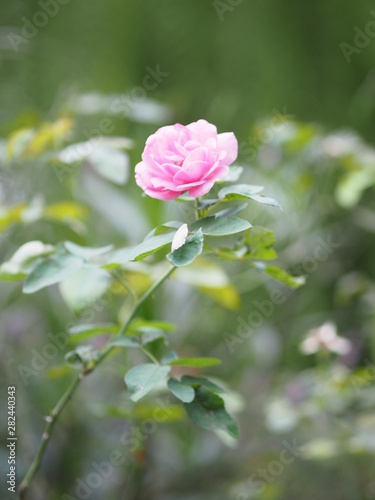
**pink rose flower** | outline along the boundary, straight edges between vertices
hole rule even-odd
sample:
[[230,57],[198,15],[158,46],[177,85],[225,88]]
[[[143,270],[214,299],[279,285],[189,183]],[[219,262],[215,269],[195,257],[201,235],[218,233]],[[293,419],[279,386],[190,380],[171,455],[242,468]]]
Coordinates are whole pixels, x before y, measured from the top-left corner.
[[186,126],[179,124],[162,127],[147,139],[141,162],[136,165],[135,170],[136,183],[151,197],[163,200],[169,200],[174,199],[186,192],[194,198],[204,195],[210,191],[215,181],[222,179],[228,174],[229,166],[237,158],[238,146],[237,140],[233,133],[224,133],[218,134],[215,126],[202,119]]

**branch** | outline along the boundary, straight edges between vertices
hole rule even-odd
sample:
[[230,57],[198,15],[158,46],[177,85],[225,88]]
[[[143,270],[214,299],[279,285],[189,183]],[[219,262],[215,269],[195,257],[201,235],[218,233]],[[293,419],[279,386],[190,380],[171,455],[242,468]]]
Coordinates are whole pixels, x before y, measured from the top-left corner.
[[[74,378],[72,382],[51,412],[46,418],[47,423],[36,454],[34,459],[19,487],[18,492],[18,499],[24,500],[30,483],[37,472],[40,466],[48,442],[50,438],[53,427],[65,406],[72,396],[82,379],[96,368],[109,354],[116,347],[109,345],[109,340],[102,350],[100,355],[94,363],[82,371]],[[147,290],[135,304],[130,315],[121,327],[116,337],[123,335],[136,315],[142,305],[164,282],[172,273],[175,269],[175,266],[172,266]]]

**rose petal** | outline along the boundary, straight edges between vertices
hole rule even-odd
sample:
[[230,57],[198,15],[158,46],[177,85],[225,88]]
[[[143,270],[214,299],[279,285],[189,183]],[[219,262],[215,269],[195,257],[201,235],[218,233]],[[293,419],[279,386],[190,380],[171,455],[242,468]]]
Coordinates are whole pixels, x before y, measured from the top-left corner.
[[238,143],[236,138],[234,134],[230,132],[218,134],[217,139],[217,149],[219,154],[225,152],[226,154],[222,162],[229,165],[235,161],[237,157],[238,153]]

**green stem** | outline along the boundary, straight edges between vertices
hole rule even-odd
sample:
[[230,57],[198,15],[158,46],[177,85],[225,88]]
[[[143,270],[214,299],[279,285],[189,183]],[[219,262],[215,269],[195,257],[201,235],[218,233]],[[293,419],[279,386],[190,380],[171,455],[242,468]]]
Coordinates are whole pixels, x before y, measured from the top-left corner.
[[48,416],[46,418],[47,423],[37,452],[34,459],[23,480],[20,485],[18,494],[20,499],[26,498],[26,491],[30,482],[38,470],[48,442],[54,425],[57,419],[74,392],[82,377],[81,374],[75,377],[71,384]]
[[[46,418],[47,422],[38,450],[33,461],[19,487],[18,494],[18,499],[25,499],[29,485],[39,468],[54,425],[65,406],[72,396],[78,386],[80,381],[87,375],[93,371],[109,354],[116,347],[109,344],[110,340],[104,347],[96,361],[91,366],[87,367],[76,376],[61,398],[51,412]],[[149,288],[134,305],[132,310],[126,321],[124,322],[116,336],[123,335],[136,315],[142,305],[164,282],[172,273],[175,269],[175,266],[172,266]],[[157,364],[159,363],[154,356],[145,349],[141,349]]]
[[160,363],[153,354],[146,349],[143,345],[140,345],[141,350],[143,351],[145,355],[149,357],[153,362],[155,364],[159,366],[160,366]]
[[[140,308],[143,304],[164,282],[171,274],[175,270],[175,266],[172,266],[148,289],[134,305],[133,309],[129,316],[120,329],[116,336],[116,337],[120,336],[124,334]],[[92,371],[115,347],[111,345],[107,344],[104,348],[92,367],[87,371],[86,369],[86,374]]]
[[199,204],[199,200],[197,197],[195,200],[195,208],[196,218],[197,220],[201,218],[201,216],[199,208],[198,209]]
[[137,299],[135,294],[134,292],[125,279],[123,279],[121,275],[118,271],[114,270],[109,273],[126,289],[131,296],[134,302],[136,302]]

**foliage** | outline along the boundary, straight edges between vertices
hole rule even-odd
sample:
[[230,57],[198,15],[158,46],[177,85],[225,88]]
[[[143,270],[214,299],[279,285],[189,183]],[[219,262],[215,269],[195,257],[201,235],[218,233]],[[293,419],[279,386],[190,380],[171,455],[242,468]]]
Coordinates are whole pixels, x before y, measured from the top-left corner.
[[[358,356],[351,366],[342,356],[335,362],[332,354],[318,353],[314,361],[304,362],[296,346],[307,329],[334,316],[342,332],[350,336],[350,328],[356,331],[364,343],[372,343],[363,332],[370,331],[373,282],[367,275],[372,246],[372,150],[355,136],[341,133],[326,134],[311,126],[290,122],[261,149],[260,165],[276,155],[282,164],[261,176],[248,166],[235,169],[206,196],[196,202],[185,196],[173,203],[173,213],[155,215],[156,205],[149,207],[142,241],[134,241],[125,230],[119,233],[108,229],[108,215],[95,213],[96,205],[87,206],[85,179],[100,179],[101,186],[115,188],[125,199],[130,198],[129,175],[118,176],[119,163],[109,161],[121,150],[125,155],[132,141],[115,138],[106,144],[108,167],[105,173],[85,156],[74,162],[67,161],[67,151],[76,151],[80,142],[74,142],[74,128],[58,142],[41,141],[34,153],[19,153],[26,168],[38,159],[40,172],[54,175],[58,198],[39,191],[3,208],[1,227],[4,234],[21,235],[14,246],[7,245],[0,268],[0,279],[5,282],[4,289],[19,295],[18,283],[22,285],[28,301],[52,317],[47,301],[52,299],[65,326],[67,310],[72,315],[67,328],[69,342],[47,371],[52,378],[47,384],[63,384],[67,377],[95,371],[104,349],[111,349],[112,386],[124,377],[126,396],[117,391],[111,402],[95,410],[102,416],[139,422],[152,417],[161,395],[170,397],[164,428],[185,419],[184,412],[197,426],[214,431],[227,446],[234,446],[232,439],[238,437],[237,425],[231,415],[238,421],[240,439],[251,440],[246,422],[256,422],[259,411],[269,435],[288,437],[295,435],[306,444],[301,459],[323,463],[341,455],[372,455],[371,440],[363,440],[363,433],[371,433],[372,377]],[[242,347],[229,357],[220,342],[228,330],[233,331],[233,311],[246,318],[254,286],[258,305],[265,304],[264,292],[285,285],[294,291],[306,281],[310,285],[293,294],[281,287],[285,305],[273,313],[272,325],[282,333],[285,344],[277,362],[271,361],[276,335],[266,328],[270,317],[263,311],[262,341],[257,333],[249,340],[236,336]],[[233,387],[250,365],[264,378],[261,362],[270,363],[275,380],[253,409],[250,402],[258,390],[245,389],[247,406],[225,380]],[[216,313],[206,318],[198,315],[201,306],[185,304],[182,298],[178,315],[173,314],[173,297],[167,287],[190,291],[191,286],[200,291],[200,299]],[[132,308],[171,266],[176,267],[160,300],[154,293],[122,332],[122,327]],[[347,264],[347,244],[357,241],[365,256],[361,263]],[[327,249],[323,262],[304,258],[322,254],[316,230],[324,244],[328,233],[337,246]],[[326,431],[316,440],[313,430],[318,420],[326,418],[327,411],[330,416]],[[262,185],[281,199],[284,213],[273,209],[282,206],[271,197],[261,195]],[[240,465],[237,488],[243,491],[247,470]],[[213,369],[222,379],[202,376],[206,369]],[[346,427],[331,438],[337,419]],[[7,150],[19,150],[15,134]],[[334,251],[338,269],[332,268],[330,256]],[[286,270],[278,266],[275,245]],[[132,203],[140,213],[142,205],[134,197]],[[162,320],[163,306],[168,312],[168,321]],[[351,311],[347,326],[343,310]],[[4,169],[14,168],[10,157]],[[363,346],[363,357],[368,356],[369,348]],[[259,435],[266,431],[254,423]],[[227,316],[222,315],[222,305],[228,310]],[[186,223],[188,233],[179,232]],[[278,373],[276,363],[284,365]],[[171,250],[177,239],[180,246]],[[289,373],[291,365],[298,374]],[[239,175],[246,178],[240,185]],[[50,124],[55,132],[59,126]]]

